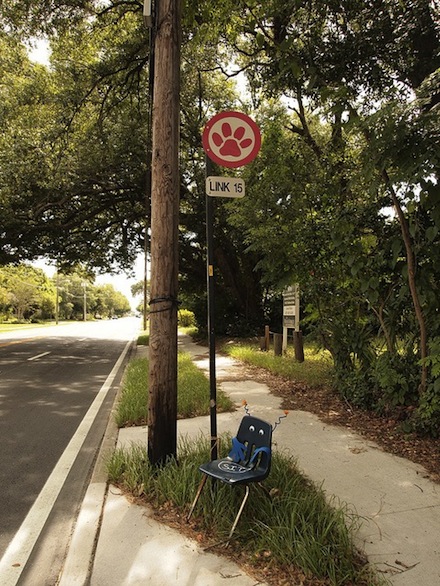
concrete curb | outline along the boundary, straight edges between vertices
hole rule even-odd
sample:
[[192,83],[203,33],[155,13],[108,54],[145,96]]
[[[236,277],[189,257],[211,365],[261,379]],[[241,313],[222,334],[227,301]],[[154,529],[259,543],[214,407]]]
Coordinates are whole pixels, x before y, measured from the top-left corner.
[[[108,487],[108,476],[105,463],[107,459],[113,452],[117,443],[119,430],[114,420],[113,414],[122,388],[119,386],[97,457],[88,488],[85,494],[75,525],[67,554],[58,582],[58,586],[85,586],[89,583],[106,500]],[[132,356],[136,341],[133,341],[124,362],[124,371]]]
[[96,546],[100,528],[102,515],[105,503],[107,492],[107,483],[91,483],[84,498],[76,524],[71,542],[60,579],[58,583],[61,586],[84,586],[88,584]]

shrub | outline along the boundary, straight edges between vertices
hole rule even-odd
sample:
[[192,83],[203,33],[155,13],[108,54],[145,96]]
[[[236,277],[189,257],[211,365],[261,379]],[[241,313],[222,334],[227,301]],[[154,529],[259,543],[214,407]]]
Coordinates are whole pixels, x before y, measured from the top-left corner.
[[178,311],[178,322],[179,326],[184,327],[192,327],[196,325],[195,318],[195,314],[191,311],[184,309],[182,309]]

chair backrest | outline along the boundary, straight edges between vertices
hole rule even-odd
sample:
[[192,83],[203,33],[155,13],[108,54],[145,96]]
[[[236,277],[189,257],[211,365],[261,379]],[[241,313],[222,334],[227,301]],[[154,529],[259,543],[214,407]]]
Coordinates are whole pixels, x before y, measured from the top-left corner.
[[[241,421],[237,434],[235,445],[240,447],[236,450],[234,460],[246,466],[252,465],[259,470],[265,469],[269,471],[271,459],[272,426],[267,422],[253,416],[247,415]],[[234,440],[233,442],[233,452],[234,450]]]

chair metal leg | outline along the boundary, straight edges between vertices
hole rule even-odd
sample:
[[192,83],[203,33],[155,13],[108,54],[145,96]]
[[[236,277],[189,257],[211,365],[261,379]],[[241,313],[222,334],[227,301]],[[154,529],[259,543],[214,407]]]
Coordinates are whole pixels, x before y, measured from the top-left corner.
[[229,544],[229,540],[230,540],[234,532],[241,515],[249,495],[250,489],[249,484],[246,484],[246,489],[245,494],[234,522],[230,532],[228,538],[227,544]]
[[203,549],[206,551],[224,544],[226,549],[228,547],[232,536],[238,523],[247,500],[250,492],[249,484],[245,484],[245,494],[231,529],[227,539],[213,544]]
[[203,489],[207,480],[208,476],[204,474],[201,481],[199,486],[194,500],[192,504],[186,520],[188,522],[190,519]]

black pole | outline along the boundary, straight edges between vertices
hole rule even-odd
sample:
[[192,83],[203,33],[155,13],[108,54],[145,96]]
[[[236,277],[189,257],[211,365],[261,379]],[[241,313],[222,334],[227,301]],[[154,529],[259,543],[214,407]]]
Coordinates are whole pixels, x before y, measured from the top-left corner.
[[[215,326],[214,311],[215,307],[214,272],[214,245],[213,241],[214,217],[213,198],[206,194],[206,227],[207,249],[207,280],[208,302],[208,325],[209,347],[210,398],[210,423],[211,445],[211,460],[215,460],[218,456],[217,427],[217,421],[216,378],[215,336]],[[206,177],[212,175],[212,162],[206,155]]]

